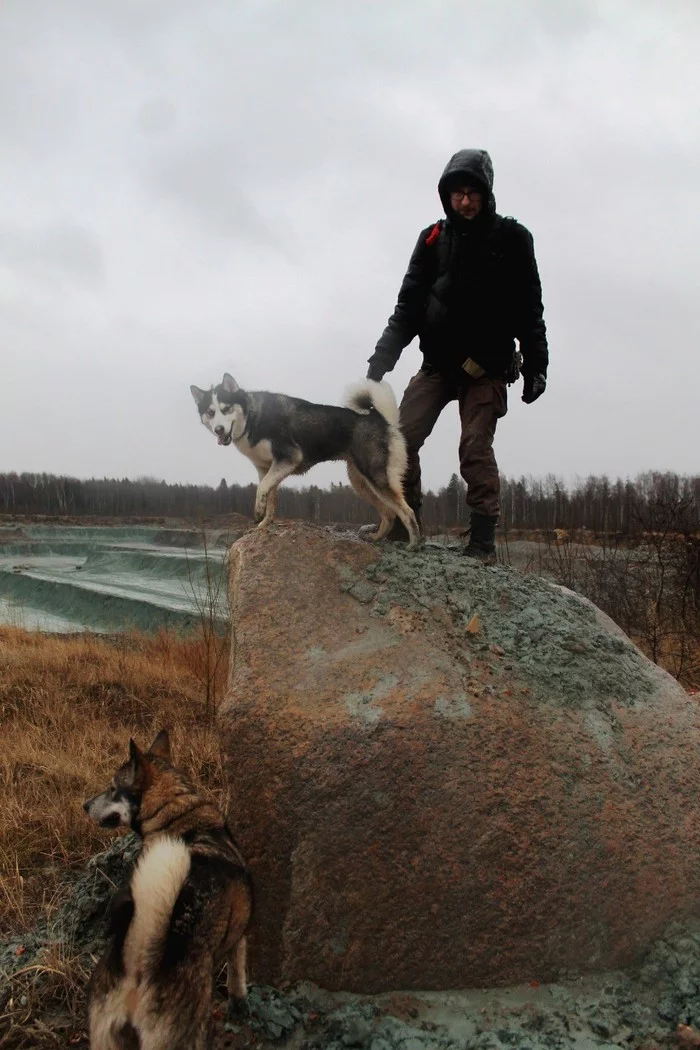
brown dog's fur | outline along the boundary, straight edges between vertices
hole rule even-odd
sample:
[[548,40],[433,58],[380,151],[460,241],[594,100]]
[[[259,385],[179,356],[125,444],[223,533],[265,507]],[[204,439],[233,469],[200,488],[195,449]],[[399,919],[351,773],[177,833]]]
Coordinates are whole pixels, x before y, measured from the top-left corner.
[[111,906],[109,943],[92,976],[89,992],[91,1050],[207,1050],[211,1040],[211,1002],[216,972],[227,961],[230,1016],[246,1009],[246,933],[252,914],[252,890],[249,872],[239,849],[218,808],[200,794],[189,777],[172,765],[167,731],[160,732],[146,754],[130,741],[130,758],[118,769],[108,790],[83,804],[90,817],[105,826],[125,823],[143,838],[143,851],[129,880],[116,894]]

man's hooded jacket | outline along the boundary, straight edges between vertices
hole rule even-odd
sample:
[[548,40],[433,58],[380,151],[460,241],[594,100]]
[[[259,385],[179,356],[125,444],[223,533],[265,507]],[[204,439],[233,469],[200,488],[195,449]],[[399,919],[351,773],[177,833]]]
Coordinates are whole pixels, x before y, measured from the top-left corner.
[[[458,383],[466,378],[461,366],[468,357],[482,366],[491,378],[507,378],[511,370],[517,338],[523,357],[523,375],[547,374],[548,352],[540,282],[531,233],[514,219],[497,215],[493,189],[493,165],[485,150],[460,150],[450,159],[439,181],[438,192],[447,218],[421,231],[399,292],[397,304],[369,362],[382,372],[393,369],[402,351],[417,334],[426,365]],[[466,184],[482,190],[483,202],[481,212],[471,220],[462,219],[451,207],[450,192]]]

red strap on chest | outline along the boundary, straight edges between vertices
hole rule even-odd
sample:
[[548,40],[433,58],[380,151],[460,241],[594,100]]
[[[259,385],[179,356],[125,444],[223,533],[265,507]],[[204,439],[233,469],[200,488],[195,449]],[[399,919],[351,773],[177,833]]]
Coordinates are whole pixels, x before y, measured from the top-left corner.
[[439,237],[441,230],[441,223],[437,222],[432,229],[426,238],[425,242],[426,246],[430,246],[436,242]]

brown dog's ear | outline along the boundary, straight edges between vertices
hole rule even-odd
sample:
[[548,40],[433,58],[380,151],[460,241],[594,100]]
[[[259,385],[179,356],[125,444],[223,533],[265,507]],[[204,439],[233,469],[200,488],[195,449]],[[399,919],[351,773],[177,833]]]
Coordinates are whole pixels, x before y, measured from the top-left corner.
[[149,749],[148,756],[157,758],[171,765],[171,755],[168,729],[162,729],[157,735]]
[[132,739],[129,740],[129,749],[128,770],[125,770],[126,778],[129,783],[135,784],[138,774],[143,770],[145,762],[145,757],[143,753]]
[[135,771],[143,760],[143,754],[135,743],[133,739],[130,739],[129,744],[129,758]]

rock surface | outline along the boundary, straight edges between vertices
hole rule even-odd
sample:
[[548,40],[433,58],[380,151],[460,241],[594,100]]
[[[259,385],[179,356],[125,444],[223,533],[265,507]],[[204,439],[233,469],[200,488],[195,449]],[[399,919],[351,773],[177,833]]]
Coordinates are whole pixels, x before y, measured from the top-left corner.
[[672,678],[654,666],[591,603],[535,577],[472,563],[456,551],[431,545],[415,553],[388,544],[383,550],[319,529],[293,524],[246,535],[231,548],[234,639],[230,692],[222,719],[231,782],[233,823],[257,880],[257,925],[251,965],[256,982],[311,981],[326,988],[371,993],[400,989],[448,989],[554,980],[576,973],[624,967],[638,958],[670,921],[695,914],[700,896],[700,819],[698,763],[699,709]]
[[[611,972],[560,984],[529,984],[495,989],[448,992],[397,992],[368,997],[329,992],[306,982],[285,991],[253,984],[249,996],[250,1017],[243,1024],[226,1024],[222,985],[213,1005],[214,1050],[231,1050],[253,1046],[266,1050],[284,1046],[298,1050],[452,1050],[591,1050],[595,1049],[658,1050],[662,1047],[696,1045],[673,1037],[678,1031],[697,1037],[700,1020],[700,924],[670,926],[636,969],[625,973]],[[51,1002],[50,985],[57,950],[90,972],[104,945],[104,917],[112,885],[122,883],[140,846],[131,834],[116,840],[105,853],[93,858],[50,923],[0,943],[0,1045],[24,1050],[39,1045],[87,1047],[83,1007],[77,1015],[56,1013],[56,1003],[30,1026],[22,1023],[32,1011],[23,1001]]]

